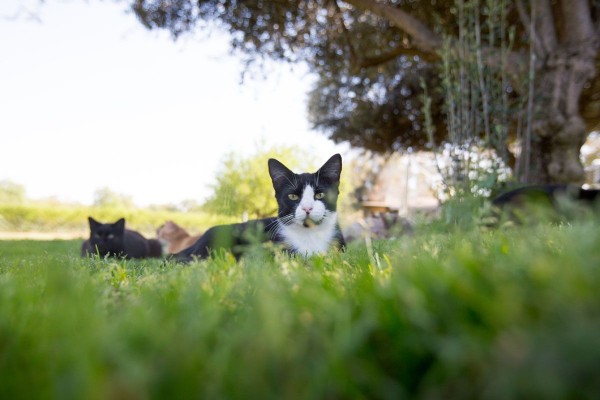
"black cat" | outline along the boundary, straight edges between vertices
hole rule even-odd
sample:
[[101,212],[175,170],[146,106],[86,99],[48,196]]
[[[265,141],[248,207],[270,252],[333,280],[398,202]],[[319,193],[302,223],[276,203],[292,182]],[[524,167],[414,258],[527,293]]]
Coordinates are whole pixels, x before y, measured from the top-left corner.
[[107,256],[113,256],[129,258],[136,258],[159,257],[162,255],[162,248],[160,242],[155,239],[147,239],[139,233],[133,230],[125,229],[125,219],[121,218],[117,222],[104,224],[97,221],[90,217],[88,218],[90,229],[90,238],[84,241],[81,248],[81,256],[98,255],[102,257]]
[[598,208],[600,201],[600,190],[594,189],[585,189],[575,185],[563,184],[547,184],[543,185],[530,185],[514,189],[501,194],[493,199],[492,204],[494,208],[495,217],[500,218],[500,212],[506,212],[506,217],[516,222],[522,222],[540,219],[546,219],[558,221],[571,218],[576,218]]
[[207,258],[212,250],[225,249],[231,251],[238,260],[249,245],[270,242],[279,244],[290,253],[305,255],[325,252],[331,248],[343,249],[345,242],[337,221],[336,209],[342,165],[341,155],[335,154],[317,172],[296,174],[275,159],[268,159],[268,169],[273,185],[278,206],[278,216],[236,224],[216,226],[209,229],[195,244],[175,255],[174,260],[187,262],[195,258]]
[[498,207],[515,206],[519,206],[529,202],[538,202],[545,203],[554,207],[560,198],[593,205],[597,199],[600,199],[600,190],[594,189],[585,189],[578,186],[565,184],[547,184],[545,185],[534,185],[526,186],[511,190],[500,195],[493,199],[492,204]]

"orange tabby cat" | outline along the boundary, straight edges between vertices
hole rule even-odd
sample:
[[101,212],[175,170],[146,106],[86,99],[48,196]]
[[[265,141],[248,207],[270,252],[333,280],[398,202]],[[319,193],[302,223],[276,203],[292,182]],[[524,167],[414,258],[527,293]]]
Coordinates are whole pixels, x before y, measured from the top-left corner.
[[163,246],[165,254],[175,254],[191,246],[200,238],[201,234],[192,236],[183,228],[172,221],[167,221],[157,229],[157,237]]

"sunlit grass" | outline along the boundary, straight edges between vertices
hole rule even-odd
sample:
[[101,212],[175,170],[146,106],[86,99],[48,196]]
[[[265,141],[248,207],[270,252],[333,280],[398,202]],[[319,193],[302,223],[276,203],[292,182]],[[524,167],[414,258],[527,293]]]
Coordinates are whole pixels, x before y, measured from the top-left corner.
[[227,254],[219,254],[215,259],[186,265],[142,260],[80,259],[78,241],[35,242],[27,241],[0,241],[0,398],[267,398],[594,398],[600,391],[597,369],[600,357],[600,234],[595,219],[566,225],[541,225],[503,229],[471,229],[453,232],[418,229],[416,235],[395,240],[351,245],[347,252],[305,259],[259,251],[237,263]]
[[114,222],[121,218],[125,218],[127,228],[137,230],[151,238],[156,233],[156,229],[170,219],[193,233],[203,231],[216,224],[234,222],[236,218],[200,212],[187,212],[138,208],[100,207],[57,204],[33,203],[23,204],[0,204],[0,231],[19,232],[75,232],[85,236],[89,233],[88,215],[102,222]]

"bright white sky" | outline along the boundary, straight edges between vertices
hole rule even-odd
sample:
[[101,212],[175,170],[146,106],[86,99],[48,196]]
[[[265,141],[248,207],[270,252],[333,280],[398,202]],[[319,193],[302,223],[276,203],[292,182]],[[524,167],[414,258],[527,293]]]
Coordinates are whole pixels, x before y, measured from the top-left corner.
[[[40,6],[37,0],[0,0],[0,180],[8,179],[24,186],[30,198],[56,197],[61,200],[90,204],[97,189],[104,187],[132,196],[138,205],[174,203],[187,199],[202,201],[209,193],[209,188],[223,155],[231,151],[251,155],[262,141],[269,145],[297,145],[311,150],[324,161],[335,152],[342,151],[320,133],[311,132],[307,120],[306,101],[312,78],[299,70],[291,71],[289,66],[274,66],[267,79],[248,79],[240,86],[242,66],[238,58],[230,56],[226,34],[202,35],[203,39],[190,37],[174,42],[167,32],[147,31],[126,8],[128,4],[93,0],[50,1]],[[21,13],[18,18],[11,18],[24,8],[34,12],[38,20]]]

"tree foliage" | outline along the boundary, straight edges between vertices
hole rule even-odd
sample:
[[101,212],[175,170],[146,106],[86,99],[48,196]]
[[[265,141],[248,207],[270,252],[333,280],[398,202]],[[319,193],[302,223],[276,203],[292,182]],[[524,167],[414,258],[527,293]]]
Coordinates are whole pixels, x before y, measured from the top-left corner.
[[[208,23],[215,22],[231,32],[231,45],[249,64],[262,59],[264,55],[277,60],[289,62],[306,62],[319,79],[310,93],[309,118],[314,127],[323,131],[336,142],[348,142],[354,146],[378,152],[387,152],[411,146],[418,148],[426,147],[427,139],[422,129],[419,83],[422,77],[436,87],[437,73],[425,60],[433,57],[422,52],[407,50],[405,44],[409,37],[389,22],[343,4],[328,0],[312,1],[285,0],[277,1],[205,1],[193,2],[181,0],[168,3],[160,0],[137,0],[133,7],[140,20],[149,28],[168,28],[175,37],[199,27],[205,28]],[[423,18],[434,9],[430,4],[423,8],[413,4],[410,8]],[[443,119],[437,106],[436,122],[439,127],[438,141],[443,137]],[[446,19],[449,11],[445,6],[442,14]],[[435,104],[440,104],[441,97],[437,92]],[[385,53],[392,47],[391,54]]]
[[221,215],[234,216],[240,218],[244,216],[251,218],[261,218],[275,215],[278,208],[267,166],[269,158],[275,158],[281,161],[294,172],[301,172],[316,169],[314,159],[307,153],[297,148],[291,147],[277,147],[279,148],[259,149],[255,154],[245,157],[235,153],[229,153],[223,160],[215,178],[216,183],[212,185],[212,194],[203,205],[204,210]]
[[2,180],[0,183],[0,204],[11,204],[22,203],[26,198],[26,191],[24,186],[9,180]]
[[[529,121],[527,156],[528,174],[544,180],[577,180],[583,175],[577,154],[587,132],[600,126],[600,74],[595,72],[600,65],[600,3],[596,0],[502,0],[459,0],[444,2],[429,0],[320,0],[310,1],[288,0],[205,0],[133,0],[133,10],[147,27],[168,29],[176,36],[215,23],[231,32],[231,47],[252,62],[268,57],[289,62],[306,62],[319,79],[310,93],[309,116],[312,124],[337,142],[346,141],[356,146],[380,152],[387,152],[409,147],[416,149],[429,148],[421,113],[420,82],[425,81],[433,88],[439,86],[436,70],[444,43],[449,43],[451,52],[459,55],[465,50],[455,45],[465,33],[458,21],[463,7],[474,7],[483,38],[478,49],[484,69],[500,66],[499,54],[504,50],[491,43],[510,43],[511,47],[503,64],[509,79],[502,88],[513,96],[534,99],[536,103],[526,111],[533,115]],[[440,143],[448,134],[442,109],[444,93],[431,90],[435,142]],[[493,19],[500,4],[504,9],[501,14],[512,29],[496,30]],[[515,127],[526,110],[512,114]],[[482,129],[472,135],[486,136]],[[501,40],[485,40],[495,35]]]
[[131,196],[124,194],[116,192],[109,188],[99,188],[94,193],[94,197],[93,204],[94,206],[110,208],[133,208],[134,204]]

